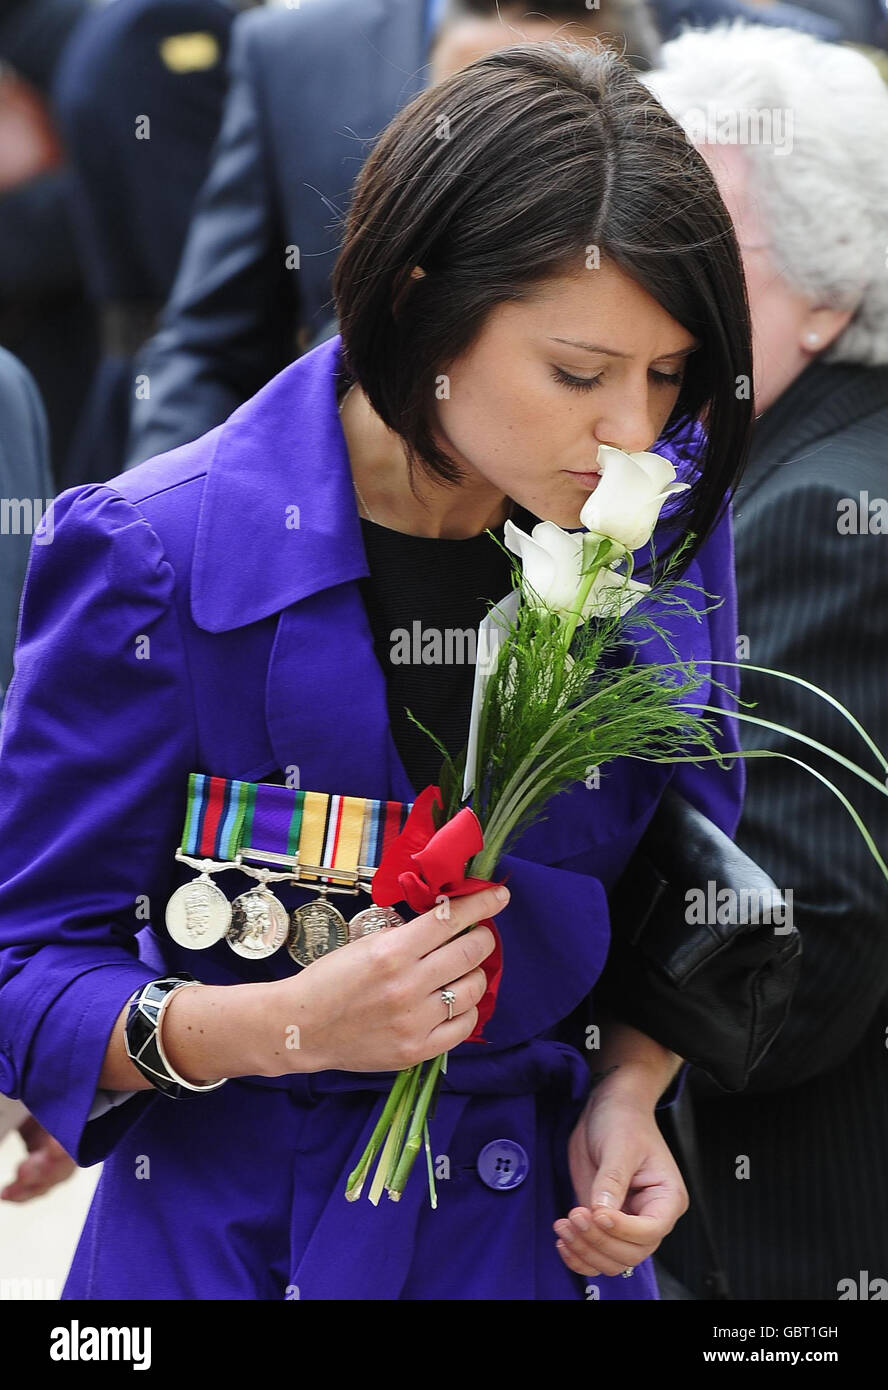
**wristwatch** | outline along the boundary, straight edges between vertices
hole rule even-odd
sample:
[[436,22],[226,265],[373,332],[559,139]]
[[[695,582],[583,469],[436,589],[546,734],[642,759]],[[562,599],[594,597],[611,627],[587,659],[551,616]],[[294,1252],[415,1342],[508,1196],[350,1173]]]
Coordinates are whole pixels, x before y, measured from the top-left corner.
[[214,1090],[225,1084],[229,1078],[198,1084],[189,1082],[176,1073],[165,1054],[162,1045],[161,1028],[164,1012],[174,991],[179,988],[202,983],[185,972],[148,981],[129,998],[124,1034],[126,1050],[131,1061],[156,1089],[173,1098],[180,1098],[184,1090],[198,1092]]

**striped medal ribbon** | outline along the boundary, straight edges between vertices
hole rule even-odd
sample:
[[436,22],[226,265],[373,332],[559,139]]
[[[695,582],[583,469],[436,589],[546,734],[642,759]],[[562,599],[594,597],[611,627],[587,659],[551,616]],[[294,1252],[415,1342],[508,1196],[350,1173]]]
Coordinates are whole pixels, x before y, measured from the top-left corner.
[[[360,935],[402,923],[395,909],[373,905],[348,920],[329,900],[327,894],[369,892],[376,869],[390,843],[402,830],[413,804],[308,791],[274,784],[251,783],[193,773],[189,775],[188,802],[184,832],[177,858],[201,870],[199,878],[175,891],[167,909],[167,925],[174,940],[194,950],[212,945],[224,936],[232,950],[247,959],[265,958],[286,942],[292,959],[304,966]],[[267,885],[270,881],[317,884],[318,897],[289,913]],[[232,867],[260,881],[231,903],[210,879],[210,873]],[[218,898],[229,908],[227,922]]]
[[249,785],[191,772],[188,782],[186,817],[180,846],[176,853],[176,859],[200,870],[198,878],[175,889],[166,907],[165,918],[167,929],[173,940],[182,947],[194,950],[209,948],[225,937],[232,924],[232,905],[225,893],[214,883],[211,874],[227,869],[240,867],[238,852],[247,796],[239,790]]

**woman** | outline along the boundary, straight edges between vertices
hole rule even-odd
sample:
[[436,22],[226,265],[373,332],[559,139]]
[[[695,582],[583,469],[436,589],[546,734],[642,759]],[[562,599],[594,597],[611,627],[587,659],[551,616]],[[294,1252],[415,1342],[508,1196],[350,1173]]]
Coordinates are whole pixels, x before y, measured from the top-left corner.
[[[752,665],[783,669],[822,686],[852,711],[881,748],[888,746],[885,616],[888,605],[886,452],[888,448],[888,166],[888,89],[864,56],[796,33],[739,24],[709,33],[688,34],[663,49],[663,69],[644,81],[698,140],[733,218],[744,260],[753,327],[756,420],[749,466],[737,495],[736,526],[741,653]],[[714,1233],[735,1298],[828,1300],[868,1294],[860,1270],[883,1276],[888,1238],[888,1129],[883,1074],[888,1023],[886,885],[842,805],[781,758],[754,760],[737,840],[780,884],[793,887],[795,922],[804,940],[801,974],[786,1024],[742,1096],[726,1096],[694,1071],[688,1089],[694,1095]],[[802,687],[747,671],[741,689],[765,716],[805,732],[855,761],[862,746],[850,726]],[[663,1252],[670,1268],[699,1295],[706,1289],[702,1233],[694,1216],[671,1236]],[[888,840],[886,800],[824,760],[816,765],[852,798],[883,853]],[[749,112],[782,118],[780,134],[738,146],[712,143],[698,113],[709,111],[714,127],[735,125]],[[743,743],[792,751],[784,739],[746,727]],[[730,1179],[739,1155],[745,1155],[751,1181]]]
[[[561,796],[499,864],[512,896],[505,907],[491,889],[455,902],[449,923],[431,914],[334,949],[298,972],[285,951],[247,961],[222,942],[200,952],[175,944],[161,922],[168,894],[194,874],[175,862],[189,772],[411,803],[438,767],[428,747],[392,737],[406,703],[457,749],[465,741],[473,668],[403,673],[392,660],[392,617],[471,627],[510,584],[485,527],[502,536],[506,513],[577,528],[600,444],[671,450],[692,486],[656,543],[696,534],[686,578],[728,601],[701,619],[686,614],[670,634],[685,657],[729,657],[735,642],[728,493],[743,459],[750,414],[733,381],[749,367],[749,330],[737,244],[707,167],[629,69],[609,52],[531,45],[490,56],[415,99],[382,135],[357,184],[333,286],[343,333],[292,364],[214,431],[109,483],[70,490],[56,502],[54,543],[32,561],[1,758],[2,1089],[22,1097],[81,1163],[106,1162],[64,1292],[65,1298],[656,1299],[650,1255],[687,1205],[679,1173],[656,1128],[655,1108],[673,1099],[678,1058],[631,1028],[603,1020],[592,1091],[586,1058],[595,1031],[571,1024],[601,974],[608,948],[607,892],[626,865],[670,777],[729,832],[738,817],[743,771],[630,762]],[[431,1128],[442,1197],[435,1212],[416,1173],[399,1203],[344,1202],[344,1183],[373,1126],[394,1069],[453,1049]],[[127,1057],[123,1032],[129,998],[153,979],[186,971],[202,985],[172,991],[162,1030],[171,1071],[192,1086],[230,1078],[206,1094],[160,1095]],[[493,936],[480,924],[457,943],[450,936],[496,913],[506,968],[484,1046],[470,1042]],[[640,646],[637,660],[665,659],[661,640]],[[276,885],[288,908],[314,895]],[[709,439],[693,453],[697,418],[706,413]],[[242,877],[219,873],[225,894],[243,892]]]

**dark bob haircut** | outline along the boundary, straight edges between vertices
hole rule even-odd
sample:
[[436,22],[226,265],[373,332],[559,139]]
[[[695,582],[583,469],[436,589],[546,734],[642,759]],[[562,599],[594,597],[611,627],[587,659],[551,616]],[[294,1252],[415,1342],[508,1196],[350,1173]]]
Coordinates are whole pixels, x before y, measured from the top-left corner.
[[523,297],[544,279],[581,270],[590,245],[643,287],[676,321],[698,337],[702,346],[688,358],[681,391],[659,442],[678,443],[693,422],[705,416],[707,442],[694,483],[670,517],[670,529],[695,535],[680,564],[683,570],[715,524],[745,465],[753,417],[751,335],[742,262],[733,227],[708,166],[681,129],[625,63],[610,48],[528,43],[490,54],[414,98],[383,131],[356,182],[332,279],[346,375],[359,382],[379,417],[404,439],[410,465],[457,484],[462,470],[434,441],[436,377],[470,348],[494,305]]

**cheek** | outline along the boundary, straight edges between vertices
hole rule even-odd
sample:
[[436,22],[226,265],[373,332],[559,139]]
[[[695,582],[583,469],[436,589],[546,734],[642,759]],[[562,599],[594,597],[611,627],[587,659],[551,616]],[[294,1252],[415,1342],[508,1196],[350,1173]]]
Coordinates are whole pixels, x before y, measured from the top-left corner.
[[470,463],[486,472],[504,464],[514,474],[539,465],[546,445],[551,450],[553,436],[571,415],[569,401],[566,407],[555,384],[548,385],[540,373],[499,366],[489,370],[462,368],[450,377],[450,397],[438,404],[438,423],[451,447]]
[[753,342],[756,365],[764,369],[769,363],[784,361],[795,354],[798,344],[798,334],[801,315],[797,297],[786,288],[779,276],[758,270],[747,274],[747,280],[753,328]]

